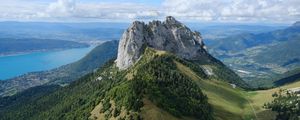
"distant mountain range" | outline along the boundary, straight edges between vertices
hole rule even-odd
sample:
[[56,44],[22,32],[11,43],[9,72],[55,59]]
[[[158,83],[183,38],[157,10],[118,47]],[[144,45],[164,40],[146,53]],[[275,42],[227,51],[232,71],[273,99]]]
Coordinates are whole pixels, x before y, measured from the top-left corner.
[[278,42],[285,41],[293,40],[297,40],[299,36],[300,26],[295,23],[291,26],[287,28],[281,30],[277,30],[269,32],[257,34],[253,34],[247,33],[237,35],[228,37],[220,40],[219,39],[220,43],[216,43],[212,48],[217,49],[229,51],[234,52],[236,52],[240,50],[245,50],[245,49],[260,45],[264,45],[272,43],[278,41]]
[[210,43],[214,43],[216,39],[219,39],[229,37],[235,35],[247,33],[257,34],[265,32],[268,32],[280,29],[283,29],[287,27],[287,25],[273,25],[269,24],[265,25],[257,24],[259,25],[253,24],[249,25],[241,24],[218,24],[195,24],[197,23],[191,24],[186,24],[191,28],[201,32],[203,38],[204,38],[207,45],[210,45]]
[[273,83],[280,75],[292,70],[300,67],[300,51],[297,49],[300,44],[300,29],[299,22],[298,22],[287,28],[281,30],[277,30],[269,32],[257,34],[250,34],[246,33],[238,35],[231,36],[223,39],[216,40],[215,44],[210,45],[210,52],[216,57],[222,60],[225,64],[229,66],[233,69],[245,80],[249,83],[256,87],[261,86],[270,86],[274,85]]
[[41,51],[45,51],[61,49],[80,48],[84,47],[88,47],[89,45],[84,43],[80,43],[71,41],[64,40],[48,39],[27,38],[17,38],[19,39],[13,38],[0,38],[0,55],[10,55],[26,53]]
[[94,22],[88,23],[65,23],[45,22],[0,22],[0,38],[21,38],[19,39],[28,38],[34,38],[41,39],[45,38],[50,39],[56,39],[65,40],[80,41],[103,40],[115,40],[119,39],[123,31],[128,25],[130,23],[104,23],[106,22],[100,23]]
[[3,81],[0,81],[0,96],[3,96],[12,95],[16,93],[32,87],[41,85],[50,84],[59,85],[63,86],[68,84],[77,79],[91,72],[92,72],[101,66],[109,60],[117,56],[117,49],[118,41],[110,41],[102,44],[93,49],[92,51],[79,61],[53,69],[53,70],[37,72],[28,73],[24,75],[7,80]]

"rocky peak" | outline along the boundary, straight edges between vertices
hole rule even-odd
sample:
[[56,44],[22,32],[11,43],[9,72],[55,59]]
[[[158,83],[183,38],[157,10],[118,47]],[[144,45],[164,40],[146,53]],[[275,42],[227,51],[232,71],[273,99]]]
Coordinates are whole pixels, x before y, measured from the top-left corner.
[[170,25],[183,25],[181,23],[177,21],[174,17],[170,16],[166,17],[166,19],[164,23]]
[[194,32],[178,21],[174,17],[168,16],[165,21],[161,22],[162,21],[153,21],[146,24],[142,22],[136,21],[124,32],[120,40],[118,51],[118,55],[117,57],[116,64],[119,69],[125,69],[129,67],[135,63],[140,57],[142,53],[145,45],[146,46],[154,48],[158,50],[162,50],[170,52],[175,54],[180,57],[187,59],[200,59],[201,56],[207,54],[203,41],[199,32]]

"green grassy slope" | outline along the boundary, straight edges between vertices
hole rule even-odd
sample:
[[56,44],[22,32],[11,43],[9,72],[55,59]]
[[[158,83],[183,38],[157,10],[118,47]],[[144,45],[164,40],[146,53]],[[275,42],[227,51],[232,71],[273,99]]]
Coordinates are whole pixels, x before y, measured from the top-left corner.
[[177,63],[177,67],[185,74],[194,80],[208,97],[209,103],[212,104],[214,110],[214,114],[217,120],[218,119],[233,120],[248,119],[253,118],[254,113],[251,110],[246,96],[246,92],[243,90],[238,88],[234,89],[231,85],[225,82],[218,80],[211,79],[207,80],[200,77],[194,72],[189,68],[179,63]]
[[251,100],[255,110],[257,113],[258,117],[262,120],[266,118],[270,118],[270,116],[274,118],[275,114],[275,113],[262,108],[263,104],[269,102],[273,100],[272,95],[273,93],[277,92],[281,89],[288,89],[295,88],[300,86],[300,79],[296,82],[290,83],[279,87],[267,90],[263,90],[252,92],[251,99],[249,100]]
[[289,83],[283,86],[279,86],[279,87],[267,90],[251,91],[246,91],[242,89],[238,88],[234,88],[229,84],[225,82],[218,80],[213,79],[209,80],[204,79],[198,76],[198,74],[193,71],[189,68],[177,62],[176,64],[180,71],[192,79],[197,82],[201,89],[208,97],[208,101],[213,107],[215,119],[226,120],[252,120],[250,119],[259,120],[275,120],[276,113],[269,110],[263,108],[264,103],[271,102],[273,99],[272,94],[279,91],[281,89],[286,89],[295,88],[300,86],[300,81]]

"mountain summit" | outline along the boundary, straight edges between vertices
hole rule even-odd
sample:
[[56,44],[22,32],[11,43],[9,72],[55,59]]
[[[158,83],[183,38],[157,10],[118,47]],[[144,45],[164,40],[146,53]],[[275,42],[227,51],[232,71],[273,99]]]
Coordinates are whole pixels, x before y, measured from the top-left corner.
[[199,32],[194,32],[171,16],[167,16],[165,21],[161,22],[162,21],[153,21],[146,24],[144,22],[136,21],[126,30],[120,40],[118,52],[118,56],[116,62],[117,67],[120,69],[125,69],[129,67],[137,61],[140,57],[146,46],[159,50],[163,50],[175,54],[180,57],[191,60],[195,60],[199,59],[207,54],[203,41]]

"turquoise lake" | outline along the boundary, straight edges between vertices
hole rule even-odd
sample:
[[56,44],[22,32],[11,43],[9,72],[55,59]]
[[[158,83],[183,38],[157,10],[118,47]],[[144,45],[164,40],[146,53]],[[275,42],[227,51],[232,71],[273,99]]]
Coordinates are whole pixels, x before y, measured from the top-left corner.
[[48,70],[67,64],[74,62],[82,58],[83,57],[95,47],[96,46],[90,46],[92,47],[85,48],[81,48],[62,50],[57,51],[37,52],[22,55],[8,56],[4,56],[0,57],[0,80],[3,80],[11,78],[30,72]]

